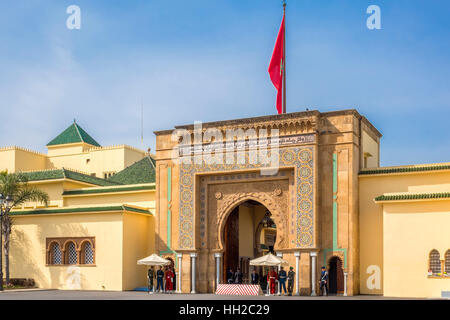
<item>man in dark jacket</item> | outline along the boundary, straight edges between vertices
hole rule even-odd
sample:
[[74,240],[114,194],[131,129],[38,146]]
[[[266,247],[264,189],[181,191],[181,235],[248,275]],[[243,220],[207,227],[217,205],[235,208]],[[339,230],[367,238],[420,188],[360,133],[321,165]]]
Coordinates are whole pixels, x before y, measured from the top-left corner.
[[328,272],[324,266],[322,266],[322,269],[320,279],[320,295],[323,295],[323,292],[325,292],[325,296],[329,295],[328,294],[328,288],[327,290],[328,281]]
[[164,270],[163,272],[161,265],[160,268],[157,272],[157,291],[162,292],[164,291]]
[[148,271],[148,292],[149,294],[153,294],[153,283],[155,275],[154,276],[154,272],[153,265]]
[[282,294],[282,290],[284,290],[284,294],[285,296],[287,292],[286,288],[286,284],[287,276],[286,271],[282,268],[284,267],[280,267],[280,270],[278,274],[279,283],[280,289],[279,287],[279,292],[280,296]]
[[259,284],[259,275],[257,274],[255,269],[254,268],[251,274],[251,283],[252,285],[256,285]]
[[238,268],[234,276],[235,276],[235,283],[238,284],[242,284],[242,281],[243,275],[239,268]]
[[228,284],[232,284],[234,281],[234,274],[232,269],[230,268],[226,275],[227,282]]
[[288,290],[289,296],[293,296],[292,295],[294,284],[295,271],[294,273],[293,268],[294,267],[290,267],[290,271],[288,273]]

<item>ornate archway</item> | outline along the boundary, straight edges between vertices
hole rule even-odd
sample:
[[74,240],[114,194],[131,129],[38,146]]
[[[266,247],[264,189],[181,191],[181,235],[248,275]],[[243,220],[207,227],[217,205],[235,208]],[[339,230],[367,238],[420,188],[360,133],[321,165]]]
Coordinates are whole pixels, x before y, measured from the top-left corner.
[[247,201],[252,200],[260,203],[270,211],[272,215],[271,217],[277,226],[277,239],[275,244],[275,248],[278,249],[286,248],[288,246],[287,223],[287,216],[282,212],[281,208],[274,197],[277,197],[282,191],[275,190],[270,197],[267,193],[257,192],[247,192],[235,193],[224,197],[222,202],[218,207],[217,218],[218,216],[218,245],[220,250],[224,251],[224,236],[225,224],[229,216],[235,208]]

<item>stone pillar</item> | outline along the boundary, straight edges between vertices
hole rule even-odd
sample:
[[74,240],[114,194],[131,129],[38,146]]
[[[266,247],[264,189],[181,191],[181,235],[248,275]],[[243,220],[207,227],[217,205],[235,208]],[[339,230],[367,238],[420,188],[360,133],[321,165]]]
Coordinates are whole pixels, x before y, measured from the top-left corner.
[[178,261],[178,265],[177,282],[177,288],[176,292],[179,293],[183,292],[182,291],[181,289],[182,279],[182,254],[180,253],[177,254]]
[[295,294],[296,296],[300,295],[299,286],[299,274],[300,270],[299,268],[300,256],[300,252],[294,252],[294,255],[296,259],[296,263],[295,278]]
[[197,253],[192,253],[190,254],[191,260],[191,294],[195,294],[196,292],[196,263]]
[[346,272],[344,272],[344,292],[343,296],[347,296],[347,279],[348,273]]
[[221,263],[222,253],[215,253],[216,265],[216,290],[219,283],[220,285],[220,280],[222,272],[221,271]]
[[317,252],[310,252],[311,260],[311,296],[316,296],[316,266]]

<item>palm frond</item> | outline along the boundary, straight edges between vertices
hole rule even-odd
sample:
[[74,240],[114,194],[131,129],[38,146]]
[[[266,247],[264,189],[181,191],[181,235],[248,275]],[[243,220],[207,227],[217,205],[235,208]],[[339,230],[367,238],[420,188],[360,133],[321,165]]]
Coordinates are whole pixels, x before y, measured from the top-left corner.
[[46,207],[48,205],[49,197],[47,193],[37,188],[26,185],[26,186],[18,190],[14,196],[13,197],[13,206],[17,206],[30,201],[34,201],[43,203]]

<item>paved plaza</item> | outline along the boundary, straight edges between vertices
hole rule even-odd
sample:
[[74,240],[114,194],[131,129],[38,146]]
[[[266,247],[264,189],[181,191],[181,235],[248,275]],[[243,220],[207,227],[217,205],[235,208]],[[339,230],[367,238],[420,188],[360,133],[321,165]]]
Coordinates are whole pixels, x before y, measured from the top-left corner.
[[5,291],[0,293],[0,300],[344,300],[394,300],[398,299],[380,296],[368,295],[361,295],[349,297],[339,296],[318,297],[302,296],[244,296],[226,295],[204,294],[150,294],[140,291],[86,291],[64,290],[19,290],[15,291]]

